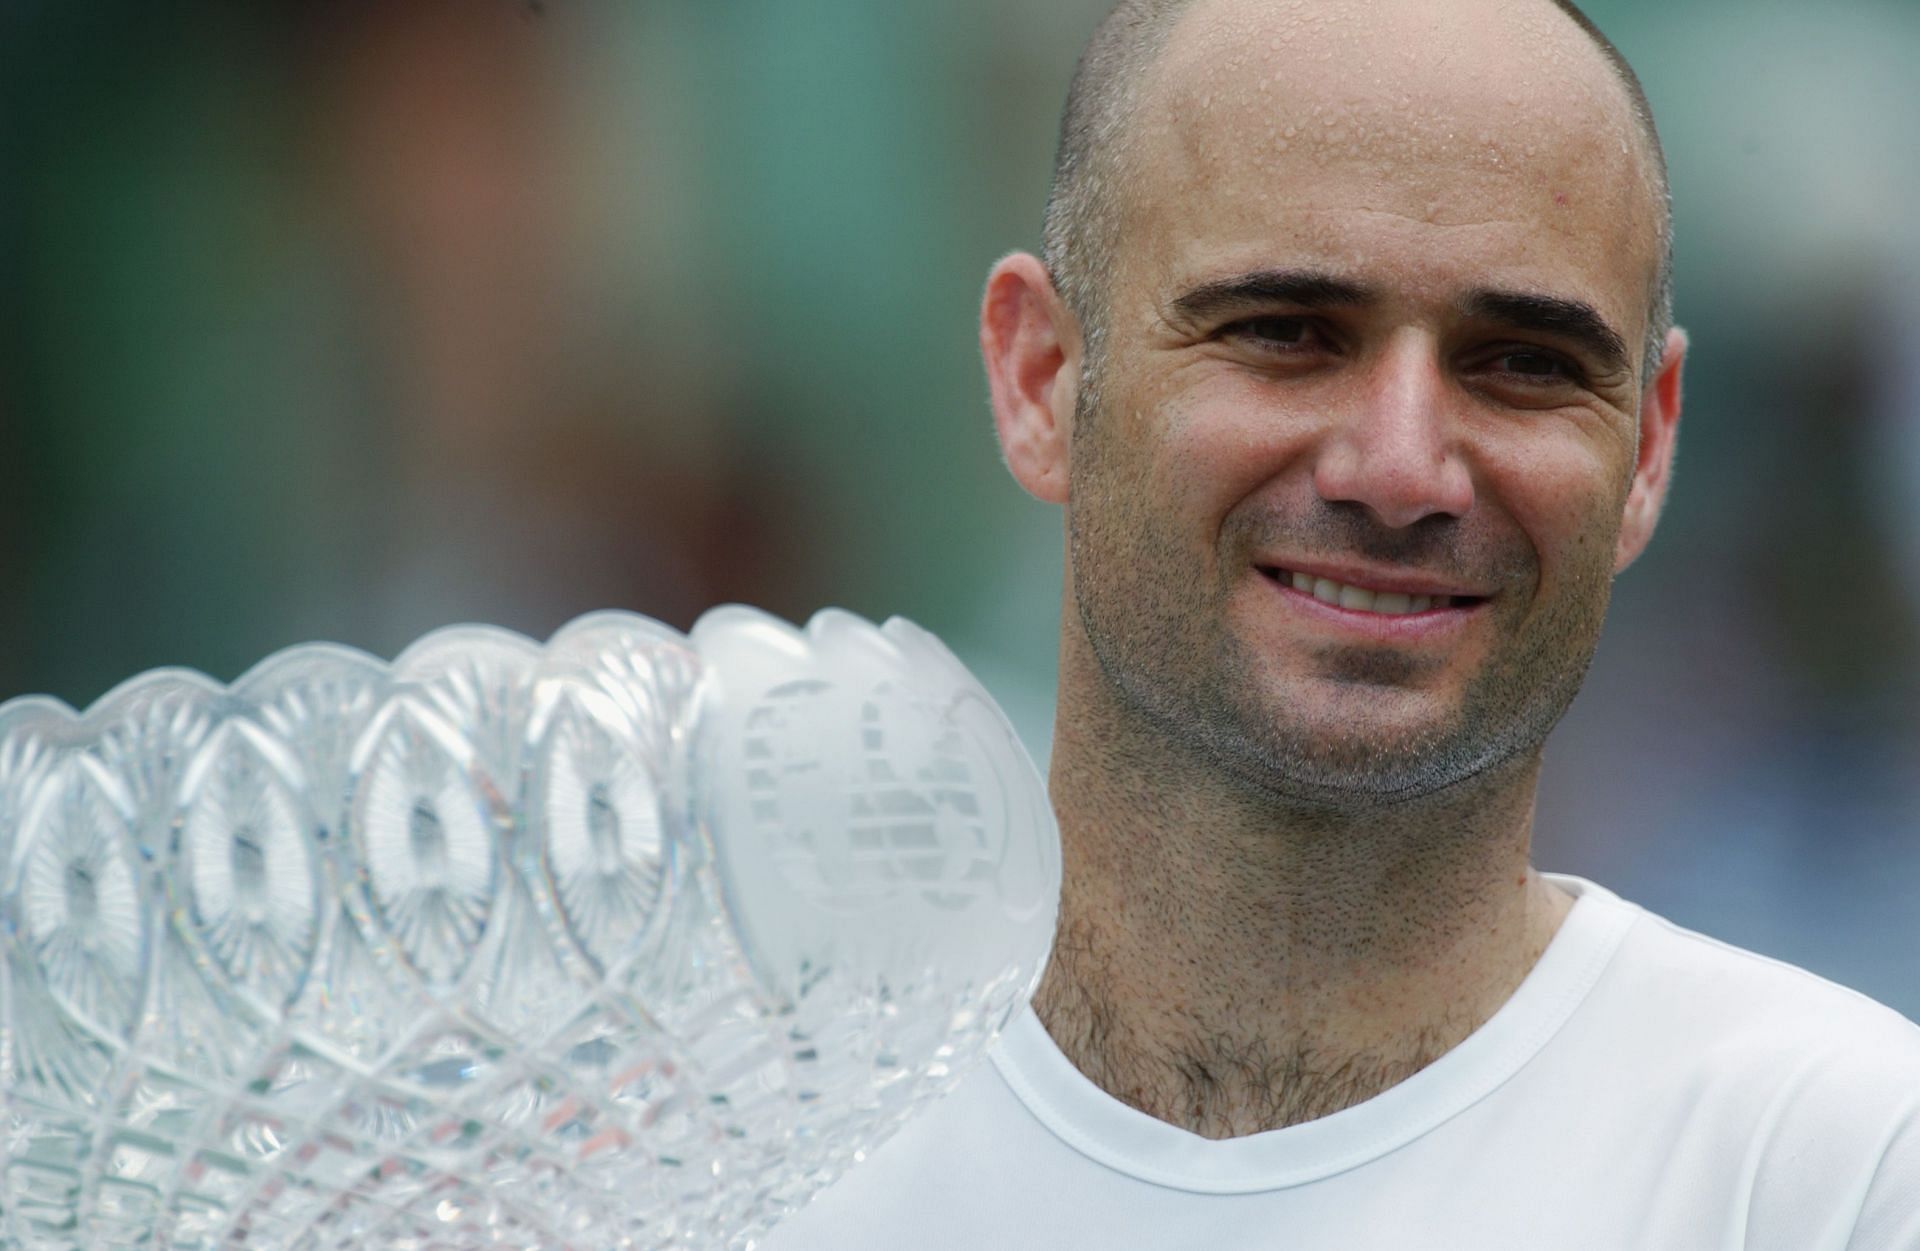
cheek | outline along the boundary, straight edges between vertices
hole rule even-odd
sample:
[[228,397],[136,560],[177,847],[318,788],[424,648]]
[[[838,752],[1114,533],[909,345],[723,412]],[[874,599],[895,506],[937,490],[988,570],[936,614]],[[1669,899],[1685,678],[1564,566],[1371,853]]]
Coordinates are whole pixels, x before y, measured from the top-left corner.
[[1256,380],[1223,372],[1200,381],[1164,406],[1159,434],[1165,453],[1160,466],[1163,480],[1155,484],[1180,501],[1183,510],[1207,515],[1217,522],[1240,503],[1274,481],[1300,460],[1303,446],[1309,441],[1304,424],[1264,390]]
[[1491,447],[1483,442],[1479,451],[1482,503],[1507,514],[1532,545],[1543,587],[1566,580],[1587,581],[1598,571],[1610,570],[1626,497],[1624,471],[1595,442],[1543,430],[1528,436],[1510,437]]

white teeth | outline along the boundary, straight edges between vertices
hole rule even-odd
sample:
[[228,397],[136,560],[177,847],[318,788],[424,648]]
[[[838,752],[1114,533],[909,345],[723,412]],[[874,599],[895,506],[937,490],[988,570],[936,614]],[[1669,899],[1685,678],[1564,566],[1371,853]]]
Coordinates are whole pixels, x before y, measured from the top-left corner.
[[1395,592],[1378,592],[1346,585],[1300,572],[1289,572],[1286,579],[1294,589],[1324,602],[1352,610],[1387,615],[1410,615],[1454,606],[1455,596],[1412,595]]

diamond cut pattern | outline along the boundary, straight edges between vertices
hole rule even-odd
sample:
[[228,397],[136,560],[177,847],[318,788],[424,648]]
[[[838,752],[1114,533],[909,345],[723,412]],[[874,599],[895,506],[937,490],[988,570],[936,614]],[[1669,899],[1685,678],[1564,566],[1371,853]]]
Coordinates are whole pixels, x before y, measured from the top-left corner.
[[[543,647],[502,631],[464,627],[427,637],[390,665],[329,644],[282,652],[226,689],[181,670],[142,675],[81,716],[39,697],[0,704],[0,1247],[34,1251],[136,1247],[180,1249],[668,1248],[737,1246],[789,1211],[961,1074],[1031,984],[1052,920],[1024,896],[1057,888],[1057,851],[1032,769],[958,663],[914,628],[823,613],[805,634],[746,609],[714,613],[689,637],[628,613],[584,617]],[[772,902],[735,853],[769,864],[795,902]],[[902,897],[961,935],[937,940],[913,930],[929,917],[885,914]]]

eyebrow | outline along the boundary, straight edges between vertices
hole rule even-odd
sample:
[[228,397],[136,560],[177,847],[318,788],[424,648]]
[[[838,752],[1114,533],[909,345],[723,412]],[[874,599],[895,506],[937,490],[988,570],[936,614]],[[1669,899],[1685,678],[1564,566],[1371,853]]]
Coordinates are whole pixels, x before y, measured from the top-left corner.
[[1365,304],[1375,297],[1371,288],[1318,270],[1257,270],[1205,283],[1186,292],[1171,301],[1171,309],[1184,319],[1198,321],[1245,308],[1285,303],[1304,308],[1321,308]]
[[[1282,305],[1309,309],[1365,305],[1379,298],[1373,287],[1323,271],[1308,269],[1269,269],[1252,271],[1200,284],[1172,300],[1171,310],[1185,320],[1202,321],[1245,309]],[[1468,294],[1459,307],[1470,316],[1516,329],[1552,335],[1580,345],[1608,370],[1627,370],[1633,362],[1624,339],[1593,306],[1578,300],[1535,293],[1484,288]]]
[[1631,367],[1630,353],[1622,336],[1591,306],[1581,301],[1531,293],[1493,290],[1482,290],[1471,293],[1461,304],[1468,315],[1515,328],[1551,335],[1576,343],[1595,356],[1607,370],[1625,370]]

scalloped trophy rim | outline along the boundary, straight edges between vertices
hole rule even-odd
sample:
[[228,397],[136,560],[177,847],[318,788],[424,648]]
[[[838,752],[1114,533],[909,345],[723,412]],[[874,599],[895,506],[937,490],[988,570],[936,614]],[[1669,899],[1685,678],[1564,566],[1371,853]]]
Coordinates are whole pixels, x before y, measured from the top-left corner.
[[[398,684],[430,678],[432,663],[453,647],[480,641],[519,657],[532,677],[560,656],[567,642],[602,628],[633,630],[687,647],[724,689],[727,675],[712,670],[709,642],[718,635],[746,635],[776,643],[785,660],[803,667],[832,652],[851,650],[896,670],[925,666],[938,671],[943,681],[984,694],[1003,730],[1017,743],[1018,736],[988,691],[937,635],[896,614],[878,624],[846,609],[825,606],[798,625],[752,605],[729,603],[707,608],[686,632],[638,612],[616,608],[591,610],[562,624],[543,643],[506,627],[470,622],[437,627],[407,645],[390,661],[351,645],[322,641],[301,642],[269,653],[228,684],[189,666],[164,666],[124,678],[81,710],[51,694],[27,693],[0,702],[0,741],[24,725],[50,739],[57,754],[90,748],[100,729],[147,691],[186,689],[211,705],[271,695],[281,675],[328,660],[354,669],[376,682]],[[1044,795],[1045,781],[1023,749],[1018,764]]]
[[[897,615],[878,625],[849,611],[833,607],[816,610],[803,628],[749,604],[727,603],[707,609],[685,633],[642,613],[624,609],[596,609],[567,620],[543,641],[505,627],[475,622],[441,625],[407,644],[390,661],[350,644],[311,640],[282,647],[256,662],[228,683],[190,666],[170,665],[141,671],[120,681],[80,709],[52,693],[26,692],[0,700],[0,731],[37,710],[82,727],[147,689],[173,685],[197,689],[213,697],[245,695],[281,669],[319,659],[333,658],[404,681],[408,671],[453,640],[483,638],[540,660],[552,654],[555,646],[589,630],[606,625],[638,626],[653,632],[663,632],[687,644],[734,619],[775,626],[798,643],[817,637],[825,622],[843,617],[876,634],[890,634],[901,626],[937,643],[935,636]],[[940,651],[951,661],[951,654],[940,644]]]

